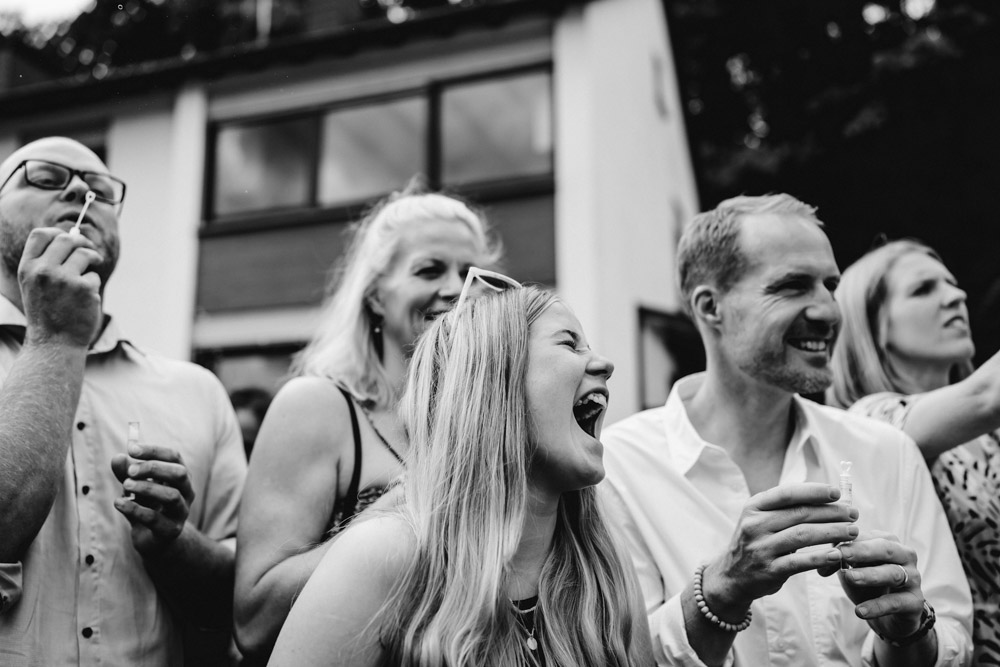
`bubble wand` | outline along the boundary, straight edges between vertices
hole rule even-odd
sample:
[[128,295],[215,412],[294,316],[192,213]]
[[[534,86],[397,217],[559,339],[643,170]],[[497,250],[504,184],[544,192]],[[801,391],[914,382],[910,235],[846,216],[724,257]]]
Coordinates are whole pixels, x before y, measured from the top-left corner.
[[74,226],[70,229],[69,233],[77,235],[81,234],[80,228],[86,212],[90,205],[96,199],[96,194],[92,191],[87,191],[84,198],[84,204],[81,210],[78,218]]

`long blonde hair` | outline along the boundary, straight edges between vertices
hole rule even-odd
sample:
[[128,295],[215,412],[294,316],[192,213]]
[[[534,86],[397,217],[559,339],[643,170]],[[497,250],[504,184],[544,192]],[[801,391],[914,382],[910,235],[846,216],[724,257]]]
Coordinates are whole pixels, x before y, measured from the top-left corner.
[[[919,388],[909,387],[895,370],[886,352],[884,339],[885,309],[889,294],[887,277],[898,260],[906,255],[914,253],[924,254],[942,263],[941,259],[933,249],[918,241],[909,238],[890,242],[867,253],[844,271],[835,294],[842,316],[841,330],[835,344],[831,362],[833,382],[826,395],[827,403],[846,409],[867,395],[883,392],[910,394],[919,392]],[[951,374],[951,382],[960,381],[972,373],[971,360],[954,365]]]
[[[478,298],[443,316],[424,333],[412,359],[401,408],[411,441],[401,512],[416,533],[416,556],[376,621],[387,664],[426,667],[514,666],[523,664],[523,640],[506,593],[510,562],[519,544],[527,509],[528,475],[534,451],[524,391],[529,328],[556,297],[535,287],[526,287]],[[634,633],[646,631],[645,619],[633,619],[631,599],[637,593],[597,506],[596,490],[592,487],[562,495],[553,543],[541,574],[536,629],[548,665],[636,665],[641,661]]]
[[396,192],[376,204],[352,230],[353,236],[342,263],[332,274],[319,324],[311,342],[293,359],[291,374],[327,377],[335,380],[360,401],[377,405],[388,405],[394,400],[396,390],[388,380],[382,363],[381,336],[374,330],[379,321],[368,305],[378,280],[389,267],[396,253],[403,228],[438,220],[455,220],[467,225],[482,252],[481,264],[489,266],[497,262],[501,251],[499,241],[493,238],[485,218],[464,202],[450,196],[425,191],[419,183],[414,182],[401,192]]

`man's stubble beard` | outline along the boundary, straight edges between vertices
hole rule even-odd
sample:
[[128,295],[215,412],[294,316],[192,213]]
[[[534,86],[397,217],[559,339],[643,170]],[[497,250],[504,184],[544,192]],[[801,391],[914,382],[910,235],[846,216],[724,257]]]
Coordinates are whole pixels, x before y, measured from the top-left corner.
[[[0,213],[0,260],[3,264],[4,269],[13,277],[17,278],[21,260],[27,240],[31,230],[22,228],[12,224]],[[101,292],[104,289],[117,264],[120,247],[117,237],[105,236],[104,250],[101,254],[103,258],[101,262],[91,265],[90,270],[97,274],[101,281]]]

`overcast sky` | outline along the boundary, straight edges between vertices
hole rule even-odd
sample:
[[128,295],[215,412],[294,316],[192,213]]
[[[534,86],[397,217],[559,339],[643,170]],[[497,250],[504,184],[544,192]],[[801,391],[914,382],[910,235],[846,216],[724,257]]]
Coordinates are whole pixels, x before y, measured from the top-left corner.
[[57,20],[74,17],[90,5],[93,0],[0,0],[0,11],[15,11],[20,12],[23,22],[30,25],[53,20]]

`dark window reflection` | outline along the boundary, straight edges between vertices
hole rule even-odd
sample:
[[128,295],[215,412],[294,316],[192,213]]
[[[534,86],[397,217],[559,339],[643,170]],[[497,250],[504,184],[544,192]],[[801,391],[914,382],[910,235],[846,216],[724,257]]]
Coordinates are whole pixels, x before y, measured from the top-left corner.
[[443,150],[442,181],[448,184],[545,174],[552,171],[552,148],[553,144],[550,81],[549,73],[530,74],[453,86],[446,89],[442,96],[442,116]]
[[224,127],[219,130],[216,141],[214,204],[214,214],[222,215],[289,206],[301,206],[309,204],[313,157],[316,143],[314,119],[303,118],[262,124]]
[[372,197],[400,188],[416,173],[424,171],[424,151],[427,117],[427,106],[424,98],[408,98],[378,104],[337,110],[326,115],[323,120],[318,196],[320,205],[328,205]]

